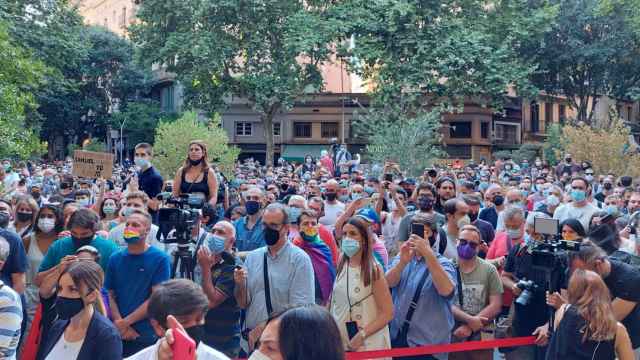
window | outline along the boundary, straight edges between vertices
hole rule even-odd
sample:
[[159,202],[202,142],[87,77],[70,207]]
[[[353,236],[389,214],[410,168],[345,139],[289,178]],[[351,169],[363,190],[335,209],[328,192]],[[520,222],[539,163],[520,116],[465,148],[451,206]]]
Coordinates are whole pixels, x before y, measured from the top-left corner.
[[295,122],[294,125],[294,137],[303,138],[311,138],[312,136],[312,123],[308,122]]
[[559,107],[559,122],[563,125],[566,119],[566,106],[562,104],[560,104]]
[[235,132],[236,136],[251,136],[252,134],[252,123],[250,122],[236,122],[236,127]]
[[175,106],[174,85],[169,85],[171,86],[164,87],[161,91],[161,109],[166,112],[174,112],[176,111]]
[[499,144],[518,144],[518,137],[519,129],[518,125],[514,124],[502,123],[495,123],[495,142]]
[[481,138],[486,139],[490,138],[489,137],[489,123],[487,122],[481,122]]
[[471,138],[472,132],[472,127],[471,122],[451,122],[449,126],[450,130],[450,138]]
[[338,136],[338,123],[332,122],[328,122],[326,123],[322,123],[321,126],[321,134],[322,138],[337,138]]
[[531,132],[533,133],[538,133],[540,129],[539,124],[539,104],[534,101],[530,103],[530,110]]
[[281,123],[279,122],[275,122],[271,125],[273,125],[273,136],[280,136],[281,134]]
[[545,124],[548,124],[553,122],[553,103],[546,102],[545,105]]
[[123,7],[122,11],[122,15],[120,23],[120,26],[124,28],[127,24],[127,8],[125,7]]

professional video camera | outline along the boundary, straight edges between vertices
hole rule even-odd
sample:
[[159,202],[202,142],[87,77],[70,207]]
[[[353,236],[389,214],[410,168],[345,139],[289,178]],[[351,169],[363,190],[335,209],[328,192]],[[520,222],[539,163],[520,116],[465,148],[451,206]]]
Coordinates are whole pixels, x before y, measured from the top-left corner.
[[173,197],[166,199],[166,205],[173,205],[176,207],[164,207],[159,210],[159,229],[157,234],[157,238],[160,242],[170,244],[168,243],[186,244],[190,243],[192,231],[197,224],[200,214],[198,210],[202,208],[204,204],[204,200],[202,197],[190,194],[185,194],[177,198]]
[[[547,292],[552,293],[560,291],[562,284],[561,282],[566,270],[569,266],[569,251],[579,251],[581,245],[577,242],[561,240],[560,235],[559,221],[555,219],[536,217],[534,219],[534,232],[543,236],[543,242],[536,242],[528,250],[532,256],[532,269],[544,273],[545,283],[535,284],[531,281],[521,281],[517,284],[523,291],[515,302],[524,306],[530,302],[532,294],[536,292]],[[553,328],[555,311],[551,308],[549,314],[550,322],[549,329],[553,332]]]
[[[171,271],[171,278],[175,277],[178,270],[180,277],[184,278],[193,279],[195,264],[195,259],[194,254],[191,248],[193,231],[198,224],[200,213],[198,210],[202,208],[204,204],[204,199],[199,196],[191,194],[185,194],[177,198],[173,197],[166,198],[165,204],[175,206],[173,207],[164,207],[159,210],[159,227],[157,235],[157,239],[161,242],[167,244],[177,243],[177,249],[173,253],[173,261]],[[162,194],[157,197],[161,198],[166,194]]]

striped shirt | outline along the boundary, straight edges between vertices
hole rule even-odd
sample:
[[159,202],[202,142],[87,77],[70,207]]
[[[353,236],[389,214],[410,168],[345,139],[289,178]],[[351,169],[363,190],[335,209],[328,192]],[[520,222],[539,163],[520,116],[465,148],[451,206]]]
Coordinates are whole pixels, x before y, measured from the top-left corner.
[[21,331],[22,313],[22,307],[19,295],[11,288],[0,281],[0,358],[5,359],[12,360],[16,359],[16,352]]

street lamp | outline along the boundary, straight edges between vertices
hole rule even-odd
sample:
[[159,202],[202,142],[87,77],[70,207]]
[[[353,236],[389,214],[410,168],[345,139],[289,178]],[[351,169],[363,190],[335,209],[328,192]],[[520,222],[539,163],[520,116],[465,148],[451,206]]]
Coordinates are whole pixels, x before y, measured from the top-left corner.
[[124,146],[123,137],[123,129],[126,123],[126,117],[124,117],[120,129],[120,164],[122,167],[123,163],[123,150]]

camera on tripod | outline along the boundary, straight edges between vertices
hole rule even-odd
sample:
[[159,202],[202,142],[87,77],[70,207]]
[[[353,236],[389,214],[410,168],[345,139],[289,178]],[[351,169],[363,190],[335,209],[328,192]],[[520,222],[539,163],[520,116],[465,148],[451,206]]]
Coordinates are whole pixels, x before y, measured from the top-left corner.
[[535,269],[539,269],[545,271],[562,270],[566,269],[568,262],[568,251],[580,251],[580,243],[572,241],[561,240],[560,235],[559,220],[538,217],[534,217],[534,232],[543,236],[545,241],[535,243],[531,248],[531,252],[533,256],[532,261],[532,265]]
[[191,242],[192,232],[197,225],[200,215],[199,211],[204,205],[204,199],[200,196],[192,194],[184,194],[179,197],[171,197],[166,200],[166,205],[174,205],[174,207],[166,207],[159,209],[159,229],[157,235],[157,239],[161,242],[166,244],[175,243],[179,245],[186,245]]

